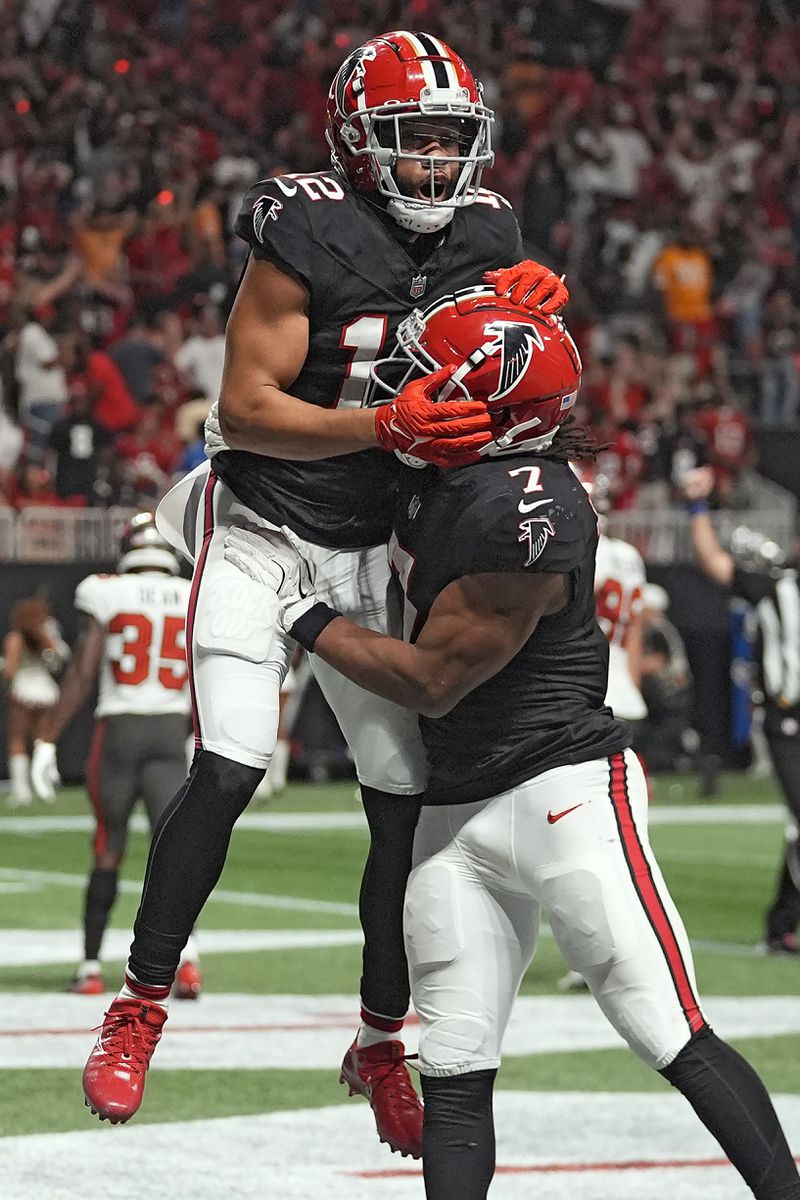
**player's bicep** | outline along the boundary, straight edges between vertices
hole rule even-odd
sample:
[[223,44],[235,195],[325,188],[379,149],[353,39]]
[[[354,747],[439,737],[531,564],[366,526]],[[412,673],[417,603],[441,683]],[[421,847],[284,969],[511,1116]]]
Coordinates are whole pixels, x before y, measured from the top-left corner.
[[287,390],[299,375],[308,352],[308,292],[300,282],[286,274],[272,263],[250,258],[227,324],[225,358],[220,400],[220,420],[235,422],[268,399],[267,389]]
[[569,584],[566,575],[517,572],[465,576],[451,583],[437,597],[416,643],[417,649],[427,660],[434,715],[443,715],[472,690],[502,670],[530,638],[542,616],[558,610],[568,599]]

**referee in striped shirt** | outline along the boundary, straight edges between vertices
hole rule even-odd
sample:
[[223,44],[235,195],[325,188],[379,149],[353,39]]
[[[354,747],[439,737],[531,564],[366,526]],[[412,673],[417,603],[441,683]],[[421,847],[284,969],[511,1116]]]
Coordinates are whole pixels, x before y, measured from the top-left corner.
[[697,562],[707,575],[753,606],[759,622],[760,664],[765,713],[764,730],[777,778],[789,811],[785,853],[775,898],[767,913],[766,945],[769,953],[800,956],[798,929],[800,925],[800,587],[797,570],[783,567],[776,554],[763,553],[773,545],[762,538],[762,553],[746,557],[759,560],[753,569],[735,554],[722,549],[708,513],[708,497],[713,487],[713,471],[706,466],[689,471],[683,484],[689,507],[692,543]]

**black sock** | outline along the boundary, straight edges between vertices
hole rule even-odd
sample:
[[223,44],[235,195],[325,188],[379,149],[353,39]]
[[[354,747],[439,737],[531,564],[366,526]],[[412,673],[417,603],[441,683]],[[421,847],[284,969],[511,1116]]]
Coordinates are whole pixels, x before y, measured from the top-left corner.
[[694,1035],[669,1066],[659,1072],[687,1098],[702,1122],[715,1138],[758,1200],[800,1200],[800,1177],[769,1096],[761,1080],[749,1063],[734,1049],[706,1028]]
[[445,1077],[421,1076],[424,1105],[423,1146],[423,1170],[427,1200],[484,1200],[494,1175],[495,1159],[495,1138],[491,1096],[497,1071],[492,1069]]
[[103,870],[95,868],[90,875],[85,895],[83,919],[84,933],[84,956],[87,961],[99,960],[102,940],[106,929],[110,913],[116,898],[118,882],[118,873],[117,869]]
[[409,1005],[410,986],[403,934],[403,911],[406,885],[411,866],[414,835],[420,811],[420,797],[393,795],[362,786],[361,791],[365,813],[370,830],[371,844],[362,879],[359,901],[359,913],[364,936],[363,969],[361,984],[361,998],[364,1008],[377,1015],[399,1020],[405,1017]]
[[173,981],[181,953],[203,907],[221,874],[234,824],[251,799],[263,771],[236,763],[208,751],[200,751],[195,756],[188,780],[179,791],[156,826],[150,850],[140,906],[135,923],[129,966],[138,981],[151,986],[169,986]]

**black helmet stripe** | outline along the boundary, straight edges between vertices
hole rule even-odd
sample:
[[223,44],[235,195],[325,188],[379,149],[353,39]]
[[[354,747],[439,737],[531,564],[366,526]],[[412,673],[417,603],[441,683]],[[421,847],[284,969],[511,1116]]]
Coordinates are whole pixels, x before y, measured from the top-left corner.
[[450,87],[446,66],[442,59],[441,51],[436,46],[432,40],[428,35],[421,33],[415,33],[415,36],[427,53],[431,60],[437,87],[446,88]]

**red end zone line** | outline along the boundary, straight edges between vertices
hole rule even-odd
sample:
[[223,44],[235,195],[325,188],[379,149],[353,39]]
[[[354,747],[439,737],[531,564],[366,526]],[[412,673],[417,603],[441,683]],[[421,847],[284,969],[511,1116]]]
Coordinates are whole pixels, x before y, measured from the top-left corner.
[[[687,1160],[650,1160],[619,1162],[581,1163],[561,1163],[526,1165],[497,1166],[496,1171],[497,1175],[607,1172],[630,1171],[641,1171],[667,1169],[731,1167],[730,1161],[723,1159]],[[422,1177],[422,1170],[386,1169],[382,1170],[342,1172],[347,1176],[368,1179],[378,1179],[412,1177]],[[800,1155],[794,1160],[800,1163]]]
[[[170,1028],[170,1034],[181,1033],[304,1033],[310,1030],[318,1033],[324,1030],[349,1030],[355,1023],[351,1017],[340,1021],[325,1021],[324,1025],[317,1024],[309,1025],[184,1025],[177,1029]],[[73,1033],[94,1033],[101,1025],[95,1025],[90,1028],[80,1027],[73,1030],[0,1030],[0,1038],[64,1038],[71,1037]]]

